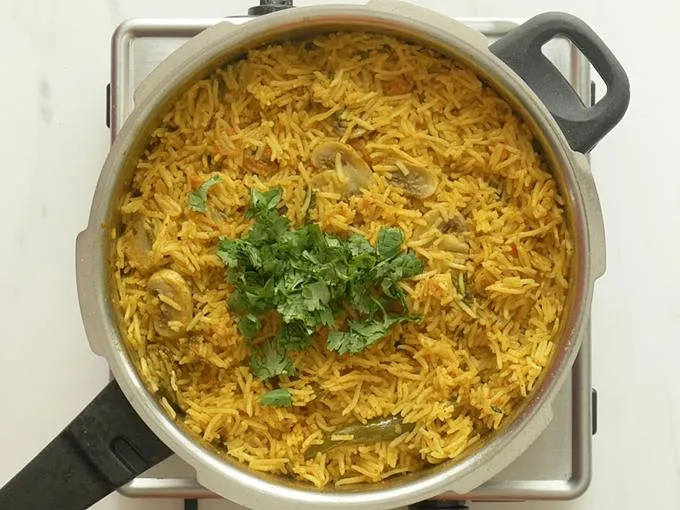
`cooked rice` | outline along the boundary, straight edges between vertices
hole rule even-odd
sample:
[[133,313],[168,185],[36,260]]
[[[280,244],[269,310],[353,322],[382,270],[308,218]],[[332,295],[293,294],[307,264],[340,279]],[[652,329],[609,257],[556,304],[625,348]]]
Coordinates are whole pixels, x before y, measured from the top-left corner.
[[[123,227],[114,232],[116,303],[121,307],[122,331],[148,389],[158,394],[167,412],[197,434],[255,470],[292,476],[320,487],[330,483],[337,486],[377,481],[453,458],[498,427],[531,390],[554,349],[567,290],[572,248],[557,184],[534,149],[532,134],[506,103],[470,71],[428,49],[380,35],[345,33],[262,47],[195,84],[177,102],[150,137],[122,206]],[[251,221],[244,219],[251,188],[283,187],[286,214],[299,226],[311,202],[307,192],[318,172],[310,163],[310,151],[328,138],[350,143],[373,167],[394,158],[441,170],[436,194],[424,200],[412,198],[376,169],[370,189],[347,197],[335,181],[318,191],[311,217],[326,231],[342,235],[360,231],[374,243],[381,226],[396,226],[404,230],[408,245],[427,262],[424,274],[403,283],[412,313],[424,316],[420,322],[394,326],[387,338],[359,355],[339,356],[318,339],[307,351],[293,354],[298,376],[281,382],[293,392],[293,408],[262,407],[258,399],[267,389],[248,369],[248,350],[225,303],[230,291],[215,251],[218,238],[244,236]],[[193,297],[192,321],[168,326],[184,333],[174,340],[158,336],[152,324],[160,302],[147,288],[148,277],[161,266],[177,270],[190,284]],[[346,445],[307,461],[303,451],[343,425],[395,414],[418,426],[394,440],[365,446]],[[413,234],[425,225],[423,214],[435,209],[462,214],[469,253],[452,252]],[[222,179],[209,191],[207,215],[188,210],[187,194],[217,172]],[[141,222],[149,232],[149,245],[144,250],[135,226]]]

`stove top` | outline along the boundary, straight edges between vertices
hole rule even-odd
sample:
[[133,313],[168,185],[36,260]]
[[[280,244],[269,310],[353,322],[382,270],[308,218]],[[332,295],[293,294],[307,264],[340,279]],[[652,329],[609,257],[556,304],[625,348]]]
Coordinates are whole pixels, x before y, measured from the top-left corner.
[[[441,495],[439,499],[455,499],[497,501],[556,499],[573,499],[582,494],[589,484],[591,473],[591,435],[595,433],[596,394],[591,388],[591,361],[590,328],[573,368],[572,373],[553,404],[554,417],[550,425],[529,449],[516,461],[492,479],[468,494],[460,495],[448,492]],[[156,65],[191,37],[210,26],[225,20],[221,19],[137,19],[124,22],[115,32],[112,41],[111,83],[107,90],[107,120],[113,139],[134,107],[137,88]],[[122,487],[119,492],[128,497],[195,498],[219,497],[198,485],[193,469],[177,457],[173,456]],[[542,51],[567,78],[586,104],[591,102],[593,95],[589,64],[567,39],[556,39],[545,45]],[[518,25],[521,21],[511,19],[472,18],[458,20],[485,34],[491,43]],[[251,17],[226,18],[234,24],[246,23]]]

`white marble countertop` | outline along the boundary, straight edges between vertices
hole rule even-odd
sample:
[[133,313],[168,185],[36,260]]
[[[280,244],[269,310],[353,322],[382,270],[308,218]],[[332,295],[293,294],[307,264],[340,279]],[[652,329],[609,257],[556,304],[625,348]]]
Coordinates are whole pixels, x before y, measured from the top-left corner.
[[[3,64],[0,82],[1,215],[0,230],[0,332],[0,485],[4,484],[82,409],[107,381],[107,364],[90,352],[81,324],[75,287],[74,238],[85,225],[96,180],[108,148],[109,132],[105,125],[105,86],[109,79],[109,40],[113,29],[129,17],[214,17],[245,13],[252,1],[100,0],[1,0],[0,5],[0,52]],[[419,0],[420,4],[453,16],[500,16],[525,17],[547,10],[565,10],[584,18],[612,48],[630,75],[633,98],[625,120],[593,151],[593,166],[605,216],[608,248],[608,274],[597,284],[593,314],[593,382],[599,393],[599,431],[593,441],[593,481],[586,495],[572,502],[472,504],[473,510],[553,509],[635,509],[676,510],[680,508],[680,215],[680,153],[677,149],[680,102],[675,96],[680,77],[675,51],[680,2],[655,0],[634,4],[619,0],[526,0],[521,3],[497,0]],[[114,494],[93,507],[97,510],[180,510],[181,501],[133,500]],[[232,503],[204,500],[201,510],[236,508]],[[313,0],[299,1],[297,5],[320,3]]]

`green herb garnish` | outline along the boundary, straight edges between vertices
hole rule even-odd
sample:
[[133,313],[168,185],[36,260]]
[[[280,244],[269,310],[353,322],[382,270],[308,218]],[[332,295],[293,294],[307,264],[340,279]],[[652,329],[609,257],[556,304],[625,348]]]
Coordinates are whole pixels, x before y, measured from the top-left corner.
[[215,174],[205,181],[195,190],[188,193],[188,205],[191,210],[196,212],[207,213],[207,195],[210,188],[220,180],[220,175]]
[[[229,309],[241,316],[238,324],[239,332],[251,343],[261,332],[261,315],[274,310],[280,315],[281,323],[277,337],[260,341],[251,351],[251,371],[262,380],[281,375],[294,375],[294,368],[287,353],[308,348],[313,336],[323,327],[329,327],[328,348],[342,354],[356,354],[376,343],[387,334],[391,325],[416,319],[408,314],[404,292],[398,285],[400,280],[413,277],[423,271],[424,264],[413,252],[401,250],[405,234],[398,228],[381,228],[375,248],[363,236],[354,234],[346,239],[322,232],[317,223],[292,228],[289,219],[278,212],[277,208],[282,197],[282,190],[277,188],[264,192],[251,189],[251,206],[246,215],[256,220],[242,239],[220,239],[217,254],[227,268],[227,282],[235,287],[228,300]],[[339,330],[338,325],[344,322],[347,330]]]
[[260,398],[260,403],[265,406],[278,407],[292,407],[292,397],[289,390],[286,388],[277,388],[279,389],[274,389],[267,392]]
[[250,363],[252,373],[261,380],[265,380],[280,375],[294,375],[295,370],[291,361],[285,354],[285,349],[282,349],[276,342],[270,341],[266,341],[263,346],[251,354]]
[[335,350],[340,354],[355,354],[374,344],[387,334],[389,327],[394,324],[412,319],[406,316],[397,316],[395,317],[386,317],[381,321],[372,322],[368,321],[348,321],[349,331],[334,331],[329,334],[327,342],[330,349]]
[[251,190],[251,207],[246,214],[246,217],[250,218],[260,213],[274,210],[282,197],[282,188],[275,188],[265,192],[260,192],[256,190]]

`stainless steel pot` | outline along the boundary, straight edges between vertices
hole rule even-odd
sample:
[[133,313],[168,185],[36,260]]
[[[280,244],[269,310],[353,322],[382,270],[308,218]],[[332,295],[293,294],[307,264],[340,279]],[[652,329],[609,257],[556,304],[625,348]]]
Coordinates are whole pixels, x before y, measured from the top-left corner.
[[[82,510],[173,452],[195,467],[199,483],[226,498],[256,509],[320,509],[325,508],[386,509],[426,499],[446,491],[464,494],[489,479],[519,456],[545,428],[551,419],[551,403],[571,368],[589,312],[594,281],[605,269],[604,233],[600,205],[585,155],[622,117],[629,102],[629,85],[625,72],[601,40],[581,21],[569,15],[554,13],[537,16],[489,47],[484,36],[451,19],[410,4],[385,0],[374,0],[365,5],[334,5],[286,9],[237,26],[225,22],[206,30],[172,54],[140,86],[135,96],[136,108],[119,133],[102,170],[93,201],[88,227],[77,239],[77,278],[82,317],[94,353],[105,356],[116,379],[57,437],[29,465],[0,490],[0,508]],[[432,47],[472,69],[512,105],[535,133],[563,193],[575,247],[571,285],[557,348],[550,365],[528,398],[501,429],[454,461],[385,482],[346,489],[317,489],[253,471],[222,456],[170,419],[143,385],[129,357],[119,331],[111,299],[109,269],[110,253],[109,228],[117,224],[119,199],[129,183],[134,164],[151,130],[183,90],[210,70],[242,55],[245,50],[265,43],[336,30],[361,30],[395,35]],[[595,66],[607,85],[607,95],[594,106],[583,105],[571,86],[541,53],[541,46],[558,35],[569,38]]]

